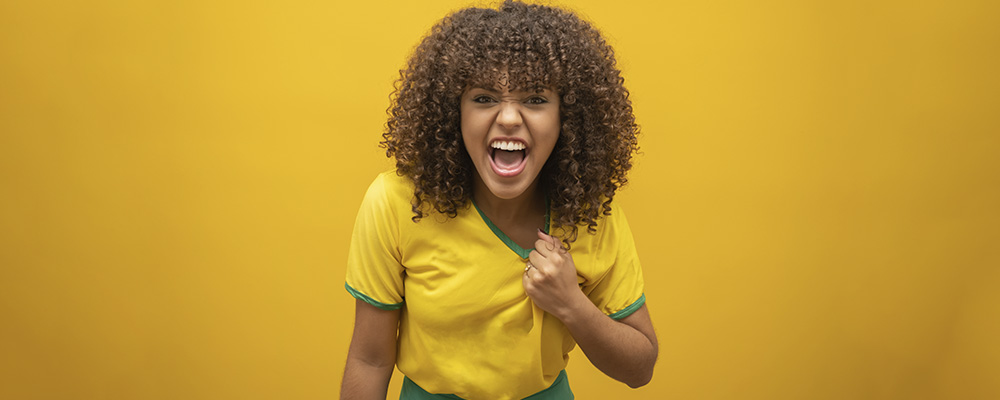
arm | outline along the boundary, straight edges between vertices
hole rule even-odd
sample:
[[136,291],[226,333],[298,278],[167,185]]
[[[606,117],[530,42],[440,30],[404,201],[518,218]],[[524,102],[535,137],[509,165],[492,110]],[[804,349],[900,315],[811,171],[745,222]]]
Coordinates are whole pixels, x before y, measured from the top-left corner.
[[531,263],[534,267],[527,270],[523,278],[524,289],[535,304],[562,321],[592,363],[605,374],[634,388],[645,385],[651,380],[658,351],[658,344],[646,305],[618,322],[599,310],[578,287],[576,275],[576,269],[571,257],[558,243],[556,239],[539,231],[539,239],[529,257]]
[[395,365],[397,345],[397,332],[400,310],[387,311],[379,309],[361,300],[357,300],[354,329],[341,386],[341,399],[385,399],[389,381]]
[[620,321],[616,321],[603,313],[586,298],[586,303],[579,310],[568,312],[560,318],[568,328],[580,347],[595,366],[607,375],[634,388],[645,385],[651,380],[658,351],[658,345],[648,311],[645,305]]

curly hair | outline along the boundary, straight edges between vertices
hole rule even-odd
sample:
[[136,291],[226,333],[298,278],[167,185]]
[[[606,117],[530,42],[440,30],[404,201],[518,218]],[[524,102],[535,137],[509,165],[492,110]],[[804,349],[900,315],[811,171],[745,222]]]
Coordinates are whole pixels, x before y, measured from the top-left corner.
[[568,244],[576,239],[578,226],[586,225],[590,232],[596,232],[597,220],[603,215],[609,215],[616,190],[626,183],[632,156],[638,149],[636,136],[638,132],[630,100],[611,48],[596,29],[570,12],[556,8],[507,0],[496,9],[468,8],[454,12],[438,23],[417,47],[397,80],[381,145],[389,157],[395,157],[397,173],[412,180],[416,188],[412,208],[414,222],[424,216],[424,205],[429,204],[439,213],[452,217],[470,201],[476,171],[463,143],[461,130],[460,97],[468,87],[493,87],[504,67],[508,71],[510,90],[551,88],[561,96],[560,114],[561,130],[556,144],[539,177],[542,189],[549,198],[554,228],[563,227],[563,240]]

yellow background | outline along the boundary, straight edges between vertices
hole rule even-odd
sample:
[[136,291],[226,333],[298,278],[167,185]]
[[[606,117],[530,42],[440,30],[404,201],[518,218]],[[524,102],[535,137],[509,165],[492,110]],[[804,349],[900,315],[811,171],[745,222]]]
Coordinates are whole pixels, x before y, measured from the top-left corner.
[[[469,2],[380,2],[28,1],[0,1],[0,399],[303,399],[336,398],[352,325],[353,300],[342,287],[348,237],[365,187],[390,164],[377,146],[393,81],[417,40],[444,14]],[[661,353],[653,383],[635,392],[602,376],[575,350],[568,376],[580,399],[1000,399],[1000,216],[1000,8],[995,1],[825,1],[573,1],[570,6],[595,23],[615,46],[643,133],[631,183],[617,199],[629,213],[646,274],[648,303],[659,335]],[[389,394],[398,394],[398,373]]]

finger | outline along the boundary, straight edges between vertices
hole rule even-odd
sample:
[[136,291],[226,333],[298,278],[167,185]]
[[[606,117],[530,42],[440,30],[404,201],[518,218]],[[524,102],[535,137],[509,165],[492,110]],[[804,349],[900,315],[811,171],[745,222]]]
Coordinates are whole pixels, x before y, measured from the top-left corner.
[[564,252],[565,248],[563,245],[562,240],[555,236],[547,234],[539,230],[539,238],[549,241],[551,247],[547,246],[554,251]]
[[544,232],[540,229],[537,229],[537,235],[539,239],[546,239],[550,236]]
[[557,248],[553,248],[551,242],[540,239],[535,242],[535,250],[545,261],[539,260],[536,264],[536,266],[543,265],[547,266],[552,265],[561,265],[561,260],[566,256]]
[[546,268],[547,265],[551,264],[551,262],[547,260],[544,256],[537,251],[532,251],[529,255],[529,262],[535,267],[532,269]]
[[555,236],[550,235],[546,235],[551,241],[552,245],[554,246],[557,251],[564,252],[565,248],[561,239]]
[[547,250],[551,251],[555,251],[559,247],[557,243],[557,239],[545,233],[539,229],[537,233],[539,240],[545,242],[544,246]]
[[550,243],[542,239],[538,239],[533,243],[534,247],[533,252],[537,252],[543,257],[547,257],[553,253],[553,251],[550,247]]
[[535,280],[536,277],[539,272],[536,266],[533,265],[525,269],[523,276],[524,281],[529,283]]

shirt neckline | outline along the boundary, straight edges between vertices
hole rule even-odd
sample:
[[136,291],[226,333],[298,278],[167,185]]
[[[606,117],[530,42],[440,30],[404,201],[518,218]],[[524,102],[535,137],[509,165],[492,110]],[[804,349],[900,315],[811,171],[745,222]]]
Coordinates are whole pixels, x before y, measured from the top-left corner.
[[[533,248],[529,249],[524,249],[516,243],[493,223],[483,212],[478,206],[473,198],[472,203],[478,213],[486,224],[495,235],[498,238],[511,250],[516,254],[523,259],[527,259]],[[545,217],[544,215],[545,222],[543,232],[549,235],[550,225],[550,201],[547,195],[545,199],[546,206]]]

